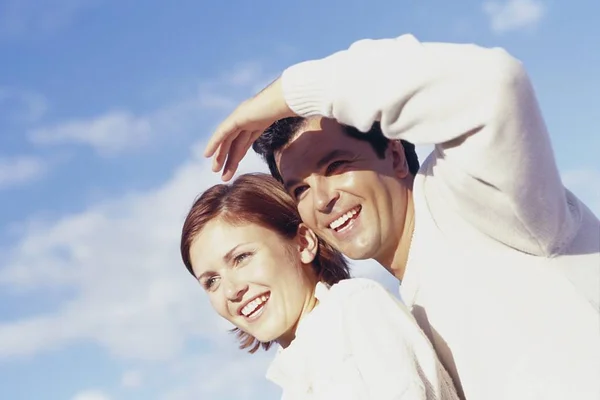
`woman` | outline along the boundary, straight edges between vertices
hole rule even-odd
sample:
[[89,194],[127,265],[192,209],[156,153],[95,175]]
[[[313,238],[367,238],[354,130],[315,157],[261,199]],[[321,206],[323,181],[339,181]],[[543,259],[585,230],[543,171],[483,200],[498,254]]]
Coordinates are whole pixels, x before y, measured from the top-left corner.
[[181,241],[181,251],[184,264],[206,291],[215,310],[235,326],[242,348],[254,352],[261,346],[266,349],[276,342],[280,348],[267,373],[267,378],[282,387],[284,400],[299,399],[458,399],[450,378],[439,362],[428,340],[405,307],[376,282],[366,279],[350,279],[348,267],[342,255],[319,240],[312,231],[302,224],[294,202],[276,180],[266,174],[246,174],[229,185],[217,185],[204,192],[195,202],[184,223]]

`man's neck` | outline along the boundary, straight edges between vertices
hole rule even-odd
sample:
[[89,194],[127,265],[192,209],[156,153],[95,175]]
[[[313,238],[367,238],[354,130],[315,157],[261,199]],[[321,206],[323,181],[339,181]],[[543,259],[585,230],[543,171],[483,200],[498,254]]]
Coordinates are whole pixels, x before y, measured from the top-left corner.
[[401,281],[404,275],[414,231],[414,208],[412,192],[412,187],[406,191],[406,210],[402,226],[402,230],[398,236],[394,238],[396,240],[390,244],[390,248],[380,256],[375,259],[381,264],[393,275]]

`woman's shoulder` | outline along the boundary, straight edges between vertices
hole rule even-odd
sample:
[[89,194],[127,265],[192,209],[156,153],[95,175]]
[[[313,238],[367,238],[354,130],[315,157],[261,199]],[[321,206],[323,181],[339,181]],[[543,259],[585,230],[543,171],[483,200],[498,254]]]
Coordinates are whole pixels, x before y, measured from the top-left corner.
[[372,279],[360,277],[362,278],[353,278],[342,280],[330,287],[329,290],[328,296],[334,299],[347,299],[351,297],[374,296],[393,296],[382,284]]
[[383,285],[373,279],[360,277],[361,278],[351,278],[342,280],[335,284],[331,286],[330,290],[333,292],[338,292],[341,294],[350,294],[365,291],[383,291],[387,292]]
[[316,294],[319,304],[311,314],[311,319],[321,321],[328,320],[327,324],[342,326],[350,321],[369,320],[379,320],[389,315],[392,320],[413,318],[405,304],[397,297],[392,294],[380,283],[374,280],[366,278],[350,278],[339,282],[329,287],[322,283],[317,286]]

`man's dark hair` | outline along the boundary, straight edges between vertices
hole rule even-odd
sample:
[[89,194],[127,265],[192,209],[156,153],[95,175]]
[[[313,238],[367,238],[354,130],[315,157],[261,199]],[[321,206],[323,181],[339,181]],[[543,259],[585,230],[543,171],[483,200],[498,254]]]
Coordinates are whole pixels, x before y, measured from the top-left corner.
[[[288,144],[308,120],[302,117],[292,117],[279,120],[274,123],[254,142],[253,147],[254,151],[260,155],[266,162],[270,171],[271,175],[281,182],[284,181],[278,169],[275,159],[275,153]],[[364,133],[351,126],[345,125],[341,125],[345,134],[355,139],[369,142],[379,158],[384,158],[390,139],[386,138],[381,130],[380,123],[376,121],[368,132]],[[413,143],[401,140],[410,173],[414,176],[418,172],[419,166],[419,160]]]

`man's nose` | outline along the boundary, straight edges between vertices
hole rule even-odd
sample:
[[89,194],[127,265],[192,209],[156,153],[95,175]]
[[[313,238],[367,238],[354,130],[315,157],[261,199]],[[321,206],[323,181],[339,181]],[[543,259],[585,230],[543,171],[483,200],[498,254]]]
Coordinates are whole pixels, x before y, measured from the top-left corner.
[[326,179],[320,178],[322,179],[316,179],[314,184],[313,193],[315,197],[315,206],[318,211],[324,213],[330,213],[335,203],[339,197],[339,192],[333,188],[329,184]]
[[233,302],[237,302],[241,301],[244,295],[248,291],[248,287],[247,283],[237,282],[238,281],[227,280],[225,288],[225,293],[228,300]]

